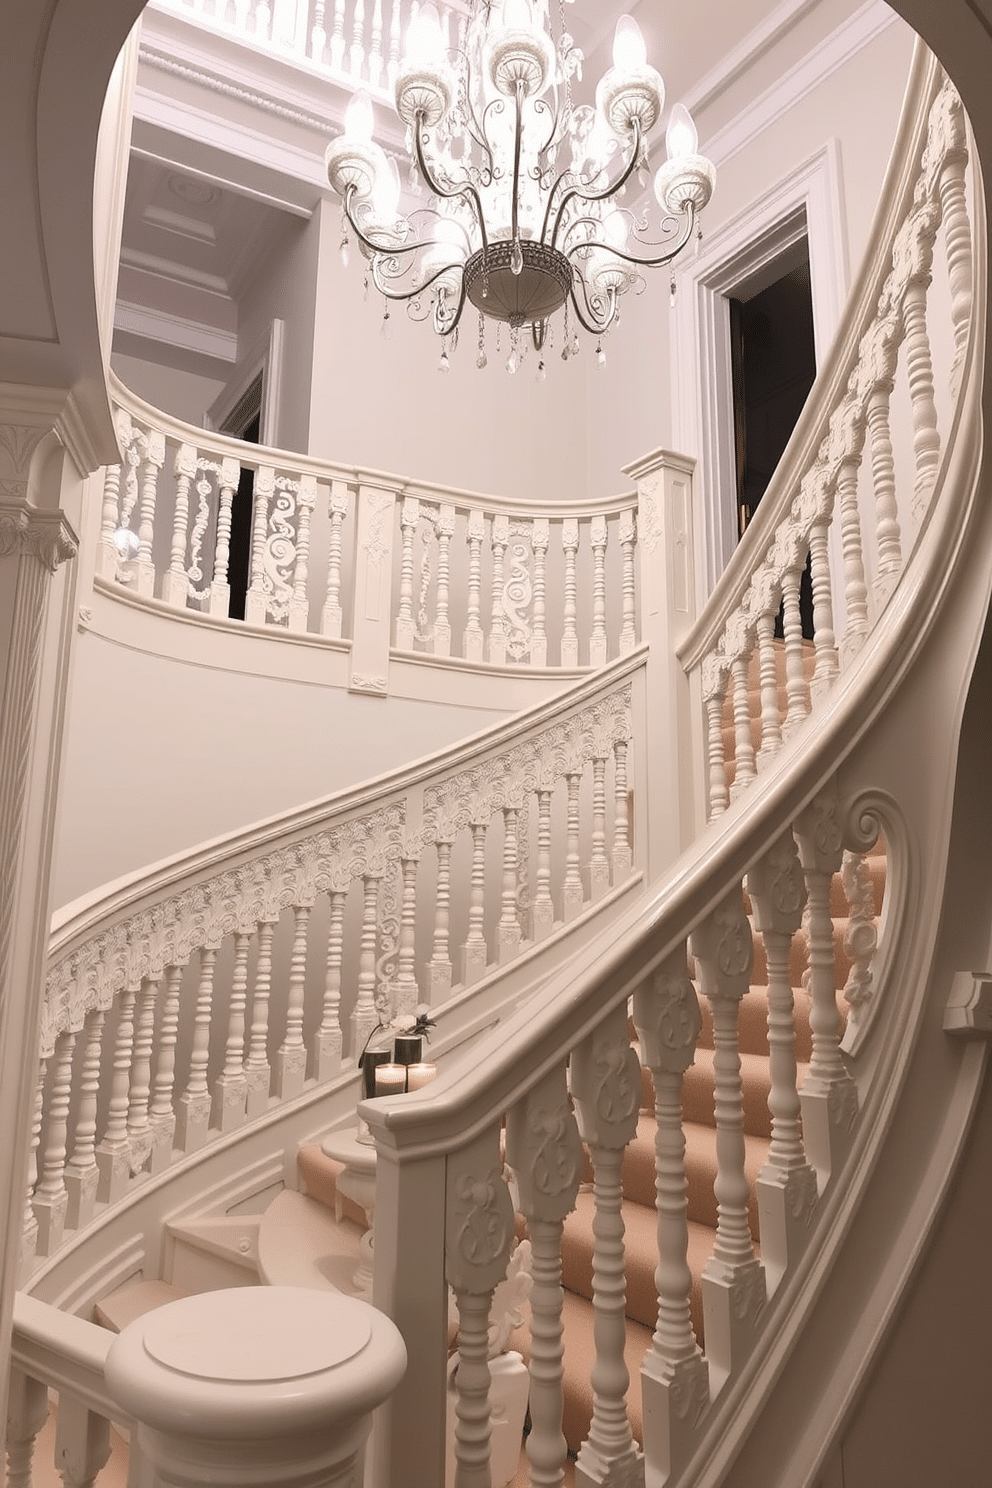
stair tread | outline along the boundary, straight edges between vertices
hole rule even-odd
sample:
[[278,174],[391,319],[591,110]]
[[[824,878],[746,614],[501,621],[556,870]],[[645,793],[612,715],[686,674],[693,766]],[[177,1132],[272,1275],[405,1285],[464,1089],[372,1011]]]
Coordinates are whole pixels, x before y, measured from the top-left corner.
[[155,1309],[190,1295],[187,1291],[163,1280],[151,1279],[129,1283],[94,1304],[93,1320],[101,1326],[115,1333],[120,1333],[127,1325]]

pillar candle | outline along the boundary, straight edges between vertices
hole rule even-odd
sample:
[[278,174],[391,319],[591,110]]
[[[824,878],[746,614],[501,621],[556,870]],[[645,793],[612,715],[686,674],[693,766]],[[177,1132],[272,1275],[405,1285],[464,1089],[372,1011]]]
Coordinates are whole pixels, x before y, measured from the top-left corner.
[[395,1038],[394,1049],[394,1058],[396,1063],[408,1066],[422,1061],[422,1037],[418,1035],[402,1035]]
[[409,1065],[407,1073],[408,1079],[408,1089],[411,1091],[419,1089],[434,1080],[437,1074],[437,1068],[435,1064],[430,1062],[421,1062]]
[[407,1066],[393,1063],[388,1063],[377,1066],[376,1071],[376,1095],[379,1096],[403,1093],[406,1089]]

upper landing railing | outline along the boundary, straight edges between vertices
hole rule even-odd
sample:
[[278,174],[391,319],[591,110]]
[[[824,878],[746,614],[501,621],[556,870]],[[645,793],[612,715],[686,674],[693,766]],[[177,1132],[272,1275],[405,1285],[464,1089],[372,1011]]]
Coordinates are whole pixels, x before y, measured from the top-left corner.
[[[482,496],[260,447],[194,429],[142,403],[115,381],[113,388],[123,461],[105,472],[97,577],[144,598],[217,621],[236,613],[270,632],[308,633],[350,649],[350,689],[383,694],[389,690],[389,653],[494,667],[575,672],[629,653],[637,643],[635,565],[636,505],[633,493],[600,502],[533,503]],[[240,597],[231,555],[239,540],[247,556]]]
[[[418,8],[416,0],[155,0],[157,8],[187,15],[201,23],[319,67],[351,86],[361,85],[385,95],[391,92],[410,20]],[[454,45],[471,7],[463,0],[443,0],[438,6],[443,34]]]

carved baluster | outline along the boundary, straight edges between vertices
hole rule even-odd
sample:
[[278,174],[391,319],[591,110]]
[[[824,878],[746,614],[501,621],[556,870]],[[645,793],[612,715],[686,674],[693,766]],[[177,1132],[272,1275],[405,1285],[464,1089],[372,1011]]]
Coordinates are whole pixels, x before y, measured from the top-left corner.
[[110,1458],[109,1419],[89,1409],[84,1401],[66,1391],[60,1392],[55,1439],[55,1462],[65,1488],[93,1488],[98,1475]]
[[754,1255],[748,1212],[750,1189],[745,1170],[744,1115],[738,1033],[739,1002],[749,989],[752,960],[752,936],[739,887],[691,934],[690,949],[696,960],[702,991],[711,1004],[714,1032],[714,1096],[716,1131],[717,1175],[714,1186],[718,1218],[714,1250],[704,1269],[702,1280],[705,1339],[713,1390],[717,1393],[730,1372],[747,1356],[766,1297],[763,1267]]
[[863,545],[858,498],[858,460],[844,459],[839,469],[837,489],[843,554],[846,621],[842,649],[845,662],[851,661],[861,648],[869,629],[868,606],[868,593],[864,570]]
[[619,528],[619,540],[622,556],[622,595],[619,652],[623,656],[633,650],[636,644],[636,602],[634,549],[636,537],[635,515],[632,507],[621,512]]
[[520,1209],[526,1219],[531,1245],[532,1290],[530,1298],[531,1310],[530,1405],[531,1425],[527,1446],[531,1488],[557,1488],[562,1482],[568,1447],[563,1434],[561,1241],[564,1217],[574,1208],[583,1166],[583,1152],[577,1124],[570,1109],[564,1067],[553,1070],[507,1113],[506,1155],[518,1182]]
[[408,850],[409,854],[400,858],[401,886],[400,925],[398,938],[395,1013],[403,1015],[414,1013],[420,1000],[416,974],[416,886],[419,863],[419,856]]
[[850,908],[843,938],[844,951],[850,963],[850,970],[842,992],[849,1008],[848,1027],[857,1026],[873,999],[873,975],[872,964],[877,945],[873,883],[863,853],[845,850],[841,868],[842,883]]
[[428,967],[429,998],[431,1005],[436,1005],[446,1000],[452,986],[452,967],[449,945],[452,838],[444,837],[436,842],[437,866],[432,954]]
[[704,661],[703,674],[704,704],[706,725],[709,813],[711,818],[717,817],[727,809],[730,799],[728,790],[723,735],[723,716],[728,680],[727,670],[709,657]]
[[343,1041],[340,1019],[340,1004],[342,977],[344,907],[347,895],[346,887],[334,886],[329,891],[329,918],[325,980],[321,1023],[316,1035],[309,1074],[319,1082],[327,1081],[340,1071]]
[[272,12],[267,0],[257,0],[255,12],[255,34],[257,39],[261,41],[268,41],[270,34]]
[[382,0],[375,0],[373,11],[368,67],[369,81],[373,86],[378,87],[383,66],[382,47]]
[[533,667],[547,667],[546,594],[546,567],[547,553],[550,541],[550,523],[548,519],[536,518],[531,525],[531,545],[533,556],[533,575],[532,634],[530,644],[530,662]]
[[551,811],[552,791],[546,788],[539,788],[537,792],[538,810],[537,835],[537,858],[534,895],[531,907],[531,939],[536,942],[545,938],[551,933],[554,923],[554,906],[551,891]]
[[782,740],[777,666],[774,639],[774,616],[769,607],[763,607],[756,618],[756,631],[761,709],[761,743],[755,759],[756,768],[761,770],[780,749]]
[[449,1284],[454,1290],[459,1314],[458,1363],[455,1373],[456,1405],[454,1488],[490,1488],[490,1425],[488,1343],[489,1314],[495,1287],[505,1274],[514,1230],[513,1204],[501,1172],[498,1125],[494,1125],[446,1159],[445,1272]]
[[275,470],[271,467],[261,467],[255,472],[253,498],[254,505],[251,550],[250,580],[246,597],[245,619],[248,624],[264,625],[267,617],[268,594],[264,563],[269,521],[269,504],[275,492]]
[[814,521],[810,534],[810,555],[813,604],[813,617],[815,660],[814,674],[810,686],[811,698],[815,700],[823,696],[832,686],[838,674],[839,666],[835,634],[833,628],[833,610],[828,549],[829,526],[825,517]]
[[605,665],[608,654],[608,646],[606,628],[606,574],[605,567],[608,529],[605,517],[597,516],[592,519],[590,527],[590,540],[593,556],[593,602],[589,660],[592,667]]
[[95,1148],[104,1012],[94,1007],[86,1015],[83,1033],[83,1048],[79,1085],[79,1097],[73,1150],[65,1171],[65,1183],[68,1197],[66,1220],[68,1227],[76,1229],[84,1227],[92,1217],[95,1208],[98,1177]]
[[212,1124],[223,1132],[237,1129],[245,1121],[248,1085],[244,1067],[248,972],[248,961],[251,938],[250,932],[243,928],[234,933],[234,962],[232,971],[224,1065],[214,1084],[212,1116]]
[[206,944],[200,949],[200,967],[193,1023],[190,1062],[187,1085],[178,1102],[176,1138],[180,1151],[189,1152],[199,1149],[206,1140],[212,1105],[207,1078],[216,962],[218,945]]
[[890,377],[878,383],[868,400],[867,421],[871,451],[871,462],[876,520],[875,540],[877,555],[877,571],[874,583],[877,605],[882,607],[891,593],[902,567],[901,536],[896,498],[894,461],[890,430],[889,405],[893,384]]
[[783,621],[786,679],[787,712],[783,727],[783,734],[787,739],[810,713],[810,694],[806,676],[802,627],[799,598],[802,568],[798,564],[786,570],[783,576]]
[[51,1086],[45,1144],[41,1156],[40,1177],[34,1192],[33,1208],[37,1224],[37,1253],[46,1256],[53,1254],[62,1242],[68,1203],[68,1194],[64,1179],[75,1033],[66,1029],[56,1039],[52,1065]]
[[479,980],[485,973],[487,961],[487,948],[484,931],[486,837],[489,824],[484,820],[473,820],[471,824],[472,842],[472,857],[467,938],[462,949],[462,982],[468,986]]
[[749,654],[746,652],[733,658],[731,665],[731,679],[733,690],[733,708],[735,747],[735,775],[730,794],[732,800],[755,779],[756,773],[756,764],[750,713],[749,681]]
[[97,1162],[100,1175],[97,1196],[100,1202],[116,1202],[126,1190],[130,1173],[130,1150],[127,1127],[134,1028],[135,988],[125,988],[118,997],[118,1018],[114,1047],[110,1094],[104,1135],[97,1148]]
[[175,1073],[175,1055],[178,1033],[180,992],[184,969],[176,964],[165,967],[165,990],[156,1064],[149,1115],[155,1136],[151,1162],[151,1173],[156,1173],[166,1168],[171,1160],[176,1120],[173,1105]]
[[437,564],[435,618],[433,630],[433,654],[440,656],[449,656],[451,648],[450,597],[450,546],[455,527],[455,507],[450,504],[441,504],[436,527],[438,545]]
[[159,475],[165,463],[165,437],[159,431],[152,429],[147,434],[142,471],[137,535],[139,544],[135,567],[136,578],[135,585],[138,594],[147,597],[153,596],[155,588],[155,571],[153,559],[154,525],[155,508]]
[[355,5],[353,21],[352,41],[349,51],[349,69],[352,79],[357,81],[361,78],[365,55],[364,38],[365,8],[365,0],[355,0]]
[[287,628],[295,632],[307,632],[309,620],[309,565],[312,513],[316,504],[317,495],[316,478],[311,475],[304,475],[300,478],[297,496],[297,522],[296,547],[292,579],[292,596],[289,601]]
[[160,976],[146,976],[142,980],[136,1003],[136,1017],[129,1096],[127,1123],[132,1171],[138,1171],[147,1159],[152,1147],[152,1132],[149,1109],[151,1092],[151,1064],[154,1036],[155,1009],[159,992]]
[[588,893],[590,901],[596,901],[608,891],[610,883],[610,866],[606,851],[606,803],[605,780],[606,761],[605,750],[608,746],[604,742],[598,749],[593,759],[593,790],[591,846],[588,868]]
[[238,461],[226,456],[222,461],[218,481],[219,499],[212,580],[210,585],[208,599],[208,614],[224,617],[228,615],[230,606],[229,559],[233,498],[239,484],[241,471]]
[[614,829],[611,865],[613,884],[619,884],[629,875],[632,865],[632,851],[629,814],[627,765],[628,743],[627,739],[616,739],[613,744],[614,762]]
[[323,55],[326,42],[326,33],[324,27],[325,4],[323,0],[315,0],[314,11],[314,20],[310,36],[310,55],[313,60],[319,63],[323,63]]
[[287,993],[285,1034],[274,1061],[274,1090],[280,1101],[292,1100],[303,1091],[307,1059],[303,1030],[308,935],[313,901],[293,904],[294,925]]
[[48,1390],[44,1383],[27,1376],[14,1364],[10,1371],[7,1405],[6,1438],[6,1488],[31,1488],[35,1480],[32,1473],[35,1440],[47,1421],[49,1413]]
[[562,541],[564,553],[564,583],[563,632],[561,644],[561,667],[577,667],[579,662],[577,629],[576,594],[577,590],[576,571],[577,552],[579,543],[579,525],[577,519],[566,519],[562,524]]
[[175,501],[169,569],[163,577],[162,597],[165,602],[179,608],[186,608],[189,591],[189,583],[186,568],[186,554],[189,519],[189,496],[191,485],[196,476],[197,452],[195,445],[181,444],[174,458]]
[[392,0],[390,15],[388,56],[387,71],[388,91],[392,92],[399,69],[401,49],[401,0]]
[[[119,508],[122,468],[120,463],[106,466],[104,480],[101,515],[101,526],[96,569],[98,576],[111,580],[116,578],[119,560],[119,554],[113,539],[119,524]],[[121,434],[121,443],[127,443]]]
[[272,942],[277,919],[265,918],[258,925],[258,950],[252,995],[249,1047],[245,1062],[245,1072],[248,1084],[246,1114],[249,1120],[263,1113],[268,1106],[271,1084],[271,1070],[268,1054],[268,1030],[272,964]]
[[30,1274],[37,1251],[38,1224],[33,1207],[33,1197],[38,1177],[38,1161],[43,1115],[45,1082],[48,1060],[43,1055],[39,1060],[38,1078],[36,1082],[27,1170],[26,1194],[21,1245],[21,1275],[26,1279]]
[[771,1293],[787,1269],[797,1261],[805,1246],[817,1198],[816,1174],[807,1162],[803,1147],[795,1052],[794,1003],[789,964],[792,939],[801,924],[806,891],[795,842],[790,832],[748,871],[747,885],[753,908],[755,925],[763,937],[767,962],[768,1029],[770,1089],[768,1102],[773,1122],[768,1158],[757,1178],[757,1190],[762,1256]]
[[345,0],[335,0],[333,28],[330,46],[331,52],[331,67],[337,71],[341,71],[345,47],[344,24]]
[[693,1061],[702,1022],[697,996],[687,973],[685,951],[684,947],[672,954],[634,994],[633,1013],[644,1061],[651,1071],[655,1094],[655,1169],[658,1259],[655,1280],[658,1297],[658,1317],[651,1345],[642,1365],[642,1385],[645,1453],[656,1472],[666,1479],[679,1473],[694,1444],[695,1431],[709,1402],[709,1373],[692,1328],[690,1304],[692,1275],[688,1262],[688,1215],[682,1099],[683,1076]]
[[237,31],[243,35],[248,35],[248,27],[247,23],[250,6],[250,0],[234,0],[235,27]]
[[948,82],[934,108],[942,111],[947,132],[944,156],[938,184],[951,295],[951,317],[954,330],[955,349],[950,381],[952,395],[956,397],[959,387],[962,361],[966,347],[972,302],[972,239],[967,209],[966,170],[968,156],[963,114],[960,100]]
[[926,268],[910,280],[905,292],[902,307],[908,375],[914,437],[913,442],[916,470],[912,503],[913,516],[917,522],[921,520],[930,499],[939,466],[940,448],[930,343],[926,319],[927,292],[930,284],[932,241],[919,244]]
[[566,774],[567,797],[565,870],[563,884],[563,918],[566,923],[581,913],[584,903],[580,861],[580,810],[579,795],[582,773],[573,769]]
[[463,643],[465,659],[471,661],[483,660],[484,635],[480,621],[481,611],[481,553],[485,530],[485,519],[482,511],[473,510],[469,513],[467,533],[469,546],[469,564],[467,590],[467,617]]
[[496,665],[505,665],[507,640],[504,606],[504,569],[505,555],[509,540],[509,522],[507,517],[498,515],[493,517],[491,527],[492,575],[491,604],[491,624],[489,642],[489,661]]
[[806,1150],[821,1182],[836,1171],[850,1147],[858,1112],[857,1089],[845,1066],[840,1051],[840,1021],[836,1000],[836,977],[830,897],[832,876],[841,866],[843,855],[842,834],[835,791],[822,792],[799,817],[795,829],[808,892],[809,981],[812,1057],[801,1094],[802,1116]]
[[416,629],[413,611],[414,565],[413,550],[417,527],[420,519],[420,504],[418,498],[404,497],[401,509],[401,530],[402,540],[398,610],[396,626],[396,645],[398,649],[413,651]]
[[501,911],[497,929],[498,960],[501,965],[512,959],[519,953],[522,937],[517,912],[518,828],[519,806],[503,806],[504,831]]
[[329,501],[330,530],[328,542],[328,558],[326,598],[322,614],[321,633],[326,636],[340,638],[342,631],[342,609],[340,601],[342,557],[342,525],[348,510],[348,488],[341,481],[333,481]]
[[615,1481],[642,1457],[634,1442],[626,1410],[629,1376],[623,1356],[626,1336],[622,1167],[625,1149],[636,1133],[642,1089],[640,1064],[629,1038],[626,1003],[622,1004],[574,1051],[571,1067],[571,1087],[581,1134],[589,1149],[594,1171],[593,1284],[594,1333],[596,1357],[591,1373],[593,1412],[589,1434],[579,1452],[576,1468],[576,1488],[597,1488]]
[[351,1054],[357,1060],[370,1034],[379,1021],[374,998],[376,982],[377,905],[381,876],[366,874],[363,878],[363,902],[356,1001],[351,1016]]

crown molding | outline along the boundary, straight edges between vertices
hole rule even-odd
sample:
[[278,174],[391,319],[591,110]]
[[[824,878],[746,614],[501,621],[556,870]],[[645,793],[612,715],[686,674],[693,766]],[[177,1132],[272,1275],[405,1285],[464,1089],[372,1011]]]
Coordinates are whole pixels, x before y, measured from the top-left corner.
[[191,319],[148,307],[118,300],[115,308],[114,331],[133,335],[234,365],[237,359],[237,333],[209,326]]

